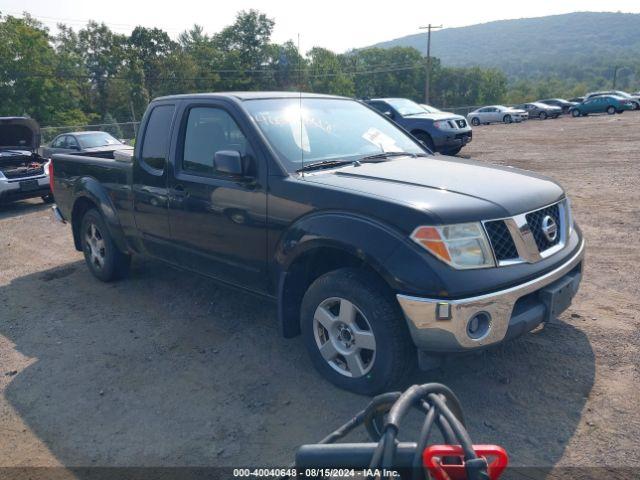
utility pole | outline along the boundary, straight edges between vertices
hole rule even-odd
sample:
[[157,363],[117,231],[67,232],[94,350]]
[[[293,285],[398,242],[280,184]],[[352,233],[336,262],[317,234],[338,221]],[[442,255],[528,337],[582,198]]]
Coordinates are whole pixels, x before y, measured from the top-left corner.
[[442,28],[442,25],[436,26],[430,23],[425,27],[419,27],[419,29],[427,29],[427,47],[426,66],[425,89],[425,103],[429,104],[430,94],[430,87],[431,65],[431,58],[430,51],[431,37],[431,33],[432,29],[438,29]]
[[617,74],[618,70],[620,67],[616,65],[615,67],[614,65],[613,83],[613,88],[615,91],[617,80]]

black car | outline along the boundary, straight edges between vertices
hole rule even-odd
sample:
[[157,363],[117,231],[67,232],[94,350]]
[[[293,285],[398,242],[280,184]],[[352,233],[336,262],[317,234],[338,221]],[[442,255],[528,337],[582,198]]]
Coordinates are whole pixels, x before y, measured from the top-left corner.
[[567,100],[560,98],[554,98],[550,99],[539,100],[538,103],[540,103],[552,106],[559,107],[562,109],[562,113],[569,113],[570,109],[580,102],[576,102]]
[[23,117],[0,117],[0,203],[29,198],[40,197],[46,202],[52,201],[47,160],[38,154],[40,139],[40,127],[34,119]]
[[[406,381],[416,362],[423,368],[433,368],[443,356],[479,350],[528,332],[567,309],[581,282],[584,243],[580,229],[574,223],[564,189],[549,178],[522,170],[430,154],[420,142],[385,116],[359,102],[342,97],[284,92],[175,95],[153,100],[143,118],[132,161],[124,162],[79,155],[53,155],[53,179],[57,216],[70,223],[76,249],[83,252],[89,271],[103,282],[125,276],[133,254],[149,255],[172,266],[202,274],[276,302],[280,330],[286,338],[301,335],[315,367],[335,385],[363,394],[387,391]],[[175,285],[175,297],[184,293],[181,285]],[[95,283],[96,296],[103,287]]]
[[531,102],[515,106],[514,108],[523,110],[527,112],[529,119],[538,118],[541,120],[545,120],[548,118],[558,118],[562,113],[562,108],[555,106],[553,106],[538,102]]
[[42,155],[46,158],[50,158],[53,154],[64,153],[71,153],[75,154],[80,153],[87,155],[109,157],[115,151],[132,151],[133,147],[125,144],[108,133],[100,131],[81,131],[61,134],[53,139],[50,144],[42,149]]
[[379,98],[365,101],[366,103],[393,120],[425,144],[431,151],[451,155],[456,155],[468,143],[472,140],[472,129],[463,116],[445,112],[429,113],[420,105],[410,100],[401,98]]

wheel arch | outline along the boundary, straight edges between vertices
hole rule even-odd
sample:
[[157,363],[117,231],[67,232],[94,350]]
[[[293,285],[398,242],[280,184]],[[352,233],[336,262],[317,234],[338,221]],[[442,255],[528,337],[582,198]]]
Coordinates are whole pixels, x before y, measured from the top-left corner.
[[96,180],[92,178],[82,178],[76,183],[74,191],[74,202],[71,213],[71,220],[72,230],[75,248],[80,252],[82,248],[81,245],[80,228],[83,216],[89,210],[94,208],[100,212],[104,219],[110,234],[119,250],[125,253],[129,251],[117,214],[116,210],[110,198],[102,185]]
[[398,246],[400,234],[388,227],[376,221],[355,215],[335,212],[314,215],[305,218],[293,224],[283,236],[276,250],[278,305],[278,318],[283,336],[287,338],[296,336],[300,333],[299,316],[302,299],[306,291],[313,281],[325,273],[344,267],[354,267],[364,269],[384,284],[390,291],[394,290],[394,276],[383,264]]

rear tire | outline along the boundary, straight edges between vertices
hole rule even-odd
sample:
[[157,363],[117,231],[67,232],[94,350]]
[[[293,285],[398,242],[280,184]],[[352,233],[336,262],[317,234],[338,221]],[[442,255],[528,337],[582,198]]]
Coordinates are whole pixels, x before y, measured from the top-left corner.
[[95,277],[104,282],[109,282],[124,277],[128,272],[131,260],[130,256],[120,251],[115,244],[101,214],[95,209],[91,209],[86,212],[81,221],[80,234],[82,249],[88,268]]
[[323,275],[314,281],[305,293],[301,309],[301,329],[304,342],[312,362],[321,375],[340,388],[364,395],[373,395],[403,386],[416,366],[416,351],[409,334],[404,317],[397,303],[382,281],[365,271],[357,268],[342,268]]
[[613,106],[609,106],[606,111],[608,113],[606,114],[612,115],[616,113],[616,108]]
[[42,201],[47,204],[50,204],[54,202],[54,199],[53,194],[47,194],[49,195],[45,195],[41,196]]

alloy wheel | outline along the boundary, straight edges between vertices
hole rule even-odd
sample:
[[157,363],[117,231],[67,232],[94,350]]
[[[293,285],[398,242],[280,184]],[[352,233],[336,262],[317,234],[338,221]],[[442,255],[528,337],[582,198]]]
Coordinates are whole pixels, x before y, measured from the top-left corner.
[[374,334],[369,322],[360,309],[351,302],[343,298],[337,297],[325,299],[316,309],[313,320],[313,330],[317,348],[324,359],[335,371],[347,377],[356,378],[367,375],[373,366],[376,352],[376,343]]
[[85,233],[85,251],[89,256],[91,265],[100,270],[104,267],[106,254],[106,248],[104,239],[101,232],[94,223],[89,224]]

